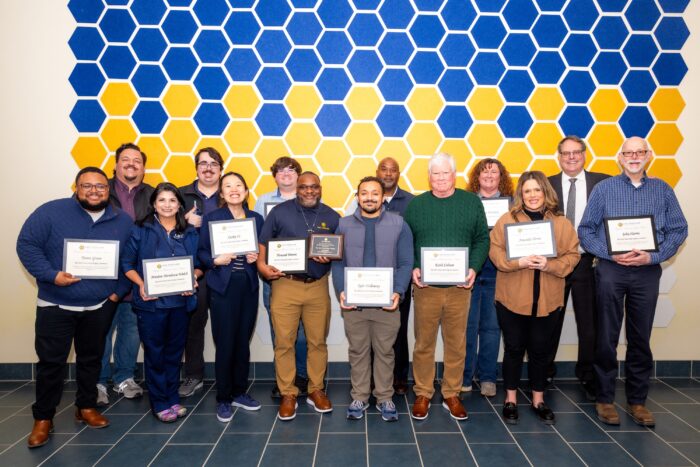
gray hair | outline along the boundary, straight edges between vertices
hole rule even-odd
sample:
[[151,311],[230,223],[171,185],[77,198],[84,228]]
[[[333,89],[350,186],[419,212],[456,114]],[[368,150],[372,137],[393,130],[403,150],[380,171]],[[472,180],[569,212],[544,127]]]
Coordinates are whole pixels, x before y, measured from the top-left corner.
[[440,152],[433,155],[430,159],[428,165],[428,169],[429,175],[432,171],[433,166],[440,163],[445,162],[449,163],[452,172],[456,174],[456,163],[454,157],[449,154],[444,152]]

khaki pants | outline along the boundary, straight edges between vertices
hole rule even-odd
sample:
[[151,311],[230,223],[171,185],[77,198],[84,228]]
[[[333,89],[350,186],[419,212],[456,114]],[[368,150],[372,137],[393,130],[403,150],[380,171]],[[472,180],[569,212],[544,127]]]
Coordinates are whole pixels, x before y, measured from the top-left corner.
[[[393,312],[373,308],[361,310],[342,311],[344,322],[345,333],[349,344],[348,352],[351,369],[352,399],[367,402],[370,395],[371,376],[373,375],[375,387],[373,393],[379,404],[391,400],[394,393],[393,385],[394,353],[393,347],[400,325],[400,314],[398,310]],[[371,360],[371,350],[374,350],[374,361]]]
[[275,367],[277,383],[282,395],[290,394],[297,395],[299,390],[294,383],[296,374],[295,353],[295,345],[300,318],[303,323],[308,349],[307,362],[309,382],[308,393],[322,389],[328,360],[326,339],[329,331],[330,317],[330,299],[328,289],[328,275],[312,283],[305,283],[283,278],[271,281],[271,317],[275,335]]
[[454,286],[445,288],[431,287],[420,288],[413,286],[415,313],[414,318],[415,346],[413,356],[413,371],[415,383],[414,390],[416,395],[432,398],[434,392],[435,366],[435,352],[438,329],[441,325],[444,350],[444,372],[440,390],[444,398],[458,396],[461,389],[466,350],[466,327],[471,295],[471,290]]

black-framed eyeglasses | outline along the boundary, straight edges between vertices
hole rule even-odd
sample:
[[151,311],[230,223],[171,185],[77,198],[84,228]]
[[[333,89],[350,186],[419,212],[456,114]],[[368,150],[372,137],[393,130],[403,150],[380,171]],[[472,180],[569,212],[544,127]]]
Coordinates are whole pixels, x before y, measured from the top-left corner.
[[217,162],[211,162],[201,161],[197,163],[197,167],[200,168],[205,168],[218,169],[222,166]]
[[86,183],[82,183],[78,185],[82,190],[87,191],[92,191],[93,189],[99,193],[103,193],[104,192],[108,189],[108,185],[106,184],[96,184]]

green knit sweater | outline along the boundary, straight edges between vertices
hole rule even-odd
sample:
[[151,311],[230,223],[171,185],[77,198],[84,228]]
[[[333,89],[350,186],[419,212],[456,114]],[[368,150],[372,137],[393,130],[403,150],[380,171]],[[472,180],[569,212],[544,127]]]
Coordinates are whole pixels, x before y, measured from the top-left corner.
[[457,188],[454,194],[447,198],[437,198],[430,192],[426,192],[414,198],[407,207],[404,216],[413,233],[415,257],[414,267],[420,267],[421,247],[469,247],[469,267],[479,272],[489,252],[489,233],[485,214],[482,203],[478,197],[472,193]]

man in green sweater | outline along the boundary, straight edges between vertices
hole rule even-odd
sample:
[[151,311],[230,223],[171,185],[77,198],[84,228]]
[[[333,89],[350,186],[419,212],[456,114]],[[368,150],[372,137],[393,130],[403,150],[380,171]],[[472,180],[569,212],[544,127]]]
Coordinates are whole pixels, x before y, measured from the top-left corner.
[[[413,419],[424,419],[428,417],[431,399],[434,393],[435,365],[435,351],[438,329],[442,325],[444,373],[441,386],[443,401],[442,405],[455,420],[465,420],[468,416],[459,398],[465,358],[467,318],[473,282],[487,256],[489,248],[489,233],[482,203],[476,195],[456,188],[456,168],[454,158],[448,154],[441,153],[433,156],[428,165],[431,191],[423,193],[412,200],[405,211],[405,220],[413,231],[415,258],[413,277],[415,346],[413,355],[414,391],[417,396],[412,409]],[[422,282],[421,263],[421,251],[423,247],[444,248],[457,247],[468,248],[468,269],[463,284],[448,286],[430,286]]]

